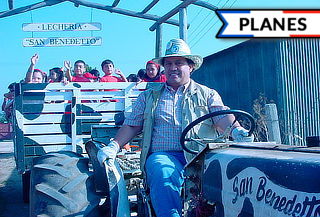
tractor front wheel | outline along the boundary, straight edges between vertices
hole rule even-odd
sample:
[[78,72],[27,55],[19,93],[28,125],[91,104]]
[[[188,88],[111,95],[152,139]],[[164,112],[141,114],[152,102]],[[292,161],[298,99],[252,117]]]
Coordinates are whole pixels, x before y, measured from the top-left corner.
[[31,171],[30,200],[30,216],[81,216],[96,217],[100,216],[99,209],[100,197],[95,192],[93,177],[93,173],[89,172],[88,163],[88,159],[79,154],[72,152],[65,151],[63,152],[59,152],[49,153],[34,159],[34,165]]

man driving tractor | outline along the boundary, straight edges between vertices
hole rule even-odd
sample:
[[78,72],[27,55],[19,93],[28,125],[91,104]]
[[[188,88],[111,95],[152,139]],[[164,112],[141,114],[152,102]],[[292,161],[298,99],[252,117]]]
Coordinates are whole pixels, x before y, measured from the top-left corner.
[[[150,89],[140,94],[136,102],[133,107],[131,115],[127,117],[123,125],[108,145],[102,148],[98,147],[97,159],[101,164],[107,167],[112,167],[116,156],[119,150],[140,132],[143,133],[141,160],[140,158],[141,169],[145,174],[147,183],[150,190],[151,202],[157,217],[181,216],[182,212],[182,204],[180,195],[182,186],[184,179],[184,166],[193,156],[183,150],[180,144],[180,136],[184,128],[190,123],[196,119],[206,114],[217,111],[230,109],[223,104],[219,94],[214,90],[197,83],[190,78],[191,74],[200,67],[203,61],[202,57],[192,54],[187,44],[182,39],[173,39],[168,42],[166,49],[165,56],[152,60],[160,64],[164,67],[164,72],[167,79],[166,83],[160,84],[159,88]],[[230,128],[231,136],[235,142],[253,142],[253,136],[249,136],[247,131],[236,121],[234,115],[220,115],[204,122],[200,126],[194,127],[190,134],[194,137],[198,138],[204,135],[216,135],[216,131],[221,133]]]

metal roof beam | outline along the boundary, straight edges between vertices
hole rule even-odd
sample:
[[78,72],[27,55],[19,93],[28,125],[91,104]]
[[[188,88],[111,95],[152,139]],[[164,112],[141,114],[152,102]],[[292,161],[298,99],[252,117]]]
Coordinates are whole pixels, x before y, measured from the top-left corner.
[[45,1],[37,3],[22,7],[6,11],[0,12],[0,18],[11,16],[18,14],[23,13],[37,9],[44,7],[51,6],[60,3],[65,0],[45,0]]
[[195,2],[196,1],[198,0],[184,0],[184,1],[173,9],[163,16],[155,23],[149,28],[150,31],[154,31],[157,27],[159,25],[166,22],[166,21],[177,13],[178,13],[180,8],[182,8],[186,7],[191,4]]
[[[158,16],[149,14],[143,14],[136,12],[128,10],[104,5],[97,3],[90,2],[82,0],[66,0],[76,4],[92,8],[109,11],[109,12],[114,13],[116,13],[129,16],[146,19],[156,21],[157,21],[162,17]],[[179,21],[177,20],[172,19],[168,20],[168,18],[165,22],[165,23],[177,26],[179,26]]]
[[[218,9],[219,8],[207,2],[199,0],[198,0],[193,3],[192,4],[202,7],[206,8],[210,10],[213,10],[214,11]],[[184,1],[186,0],[182,0],[180,1]]]
[[154,5],[158,3],[159,0],[153,0],[148,6],[145,7],[147,8],[145,8],[140,12],[144,14],[151,9]]
[[13,8],[13,0],[8,0],[9,11],[10,10],[14,9]]
[[120,0],[115,0],[112,5],[112,7],[115,7],[119,4]]

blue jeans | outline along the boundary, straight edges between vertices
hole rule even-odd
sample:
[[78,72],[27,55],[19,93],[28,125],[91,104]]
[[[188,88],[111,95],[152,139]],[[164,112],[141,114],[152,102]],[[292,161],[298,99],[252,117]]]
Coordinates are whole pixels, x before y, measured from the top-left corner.
[[167,151],[169,152],[155,152],[148,156],[145,167],[147,176],[147,183],[150,189],[150,195],[153,207],[155,211],[157,217],[180,217],[182,212],[182,203],[180,195],[182,186],[184,180],[183,171],[184,166],[186,162],[183,152]]

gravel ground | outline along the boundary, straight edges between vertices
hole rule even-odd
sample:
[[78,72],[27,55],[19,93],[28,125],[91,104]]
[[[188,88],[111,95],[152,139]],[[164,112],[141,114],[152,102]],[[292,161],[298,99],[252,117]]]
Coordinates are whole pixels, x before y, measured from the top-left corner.
[[29,212],[28,205],[23,202],[22,197],[22,183],[21,176],[16,169],[13,152],[13,143],[10,141],[1,141],[0,144],[0,217],[28,217]]

